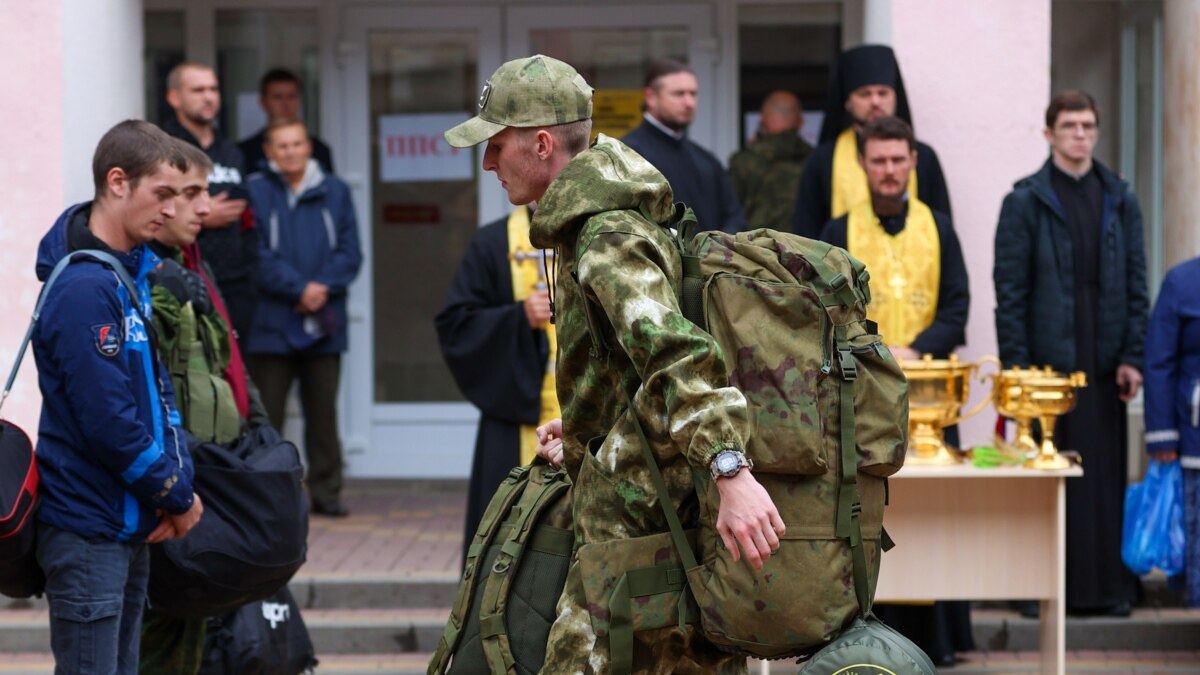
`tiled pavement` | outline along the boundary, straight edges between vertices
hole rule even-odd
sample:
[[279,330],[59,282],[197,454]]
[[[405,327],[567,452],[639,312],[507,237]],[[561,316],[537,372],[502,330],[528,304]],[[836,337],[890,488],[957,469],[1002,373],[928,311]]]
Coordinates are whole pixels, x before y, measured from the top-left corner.
[[[308,561],[291,584],[322,660],[317,672],[331,675],[364,675],[368,673],[424,673],[429,651],[435,643],[448,612],[459,571],[465,481],[388,481],[349,480],[343,496],[352,516],[341,519],[314,517],[310,525]],[[1068,673],[1200,673],[1200,630],[1191,651],[1072,651],[1068,653]],[[999,650],[968,653],[957,667],[945,671],[963,675],[1038,672],[1037,653]],[[44,637],[11,639],[0,644],[0,674],[45,675],[54,669],[42,645],[24,646],[20,639],[44,640]],[[0,642],[7,629],[16,635],[37,635],[37,629],[46,625],[44,604],[37,603],[32,608],[0,611]],[[1181,609],[1137,610],[1131,621],[1149,629],[1181,618],[1197,618],[1197,613]],[[1023,626],[1015,613],[985,608],[974,613],[976,625],[1015,627]],[[795,673],[795,666],[787,662],[772,663],[771,673]],[[762,664],[752,663],[751,673],[763,673]]]

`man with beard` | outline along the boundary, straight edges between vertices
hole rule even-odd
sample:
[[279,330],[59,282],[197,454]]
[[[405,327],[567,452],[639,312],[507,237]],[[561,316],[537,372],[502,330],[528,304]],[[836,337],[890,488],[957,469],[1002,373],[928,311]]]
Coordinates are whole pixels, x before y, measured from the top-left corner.
[[[885,116],[896,116],[913,126],[903,81],[892,48],[880,45],[865,45],[842,52],[835,69],[819,144],[807,161],[800,181],[793,220],[793,232],[816,239],[827,220],[845,215],[852,208],[869,199],[866,177],[858,161],[857,135],[870,120]],[[932,147],[917,141],[917,163],[910,175],[908,192],[935,210],[951,216],[949,196],[938,158]]]
[[681,201],[694,209],[701,229],[717,229],[732,233],[746,229],[745,216],[734,192],[728,176],[717,157],[687,138],[686,132],[695,115],[698,90],[697,78],[685,64],[670,59],[653,63],[647,73],[644,94],[644,123],[621,139],[626,145],[639,153],[667,178],[677,201]]
[[252,324],[257,299],[256,282],[258,263],[258,243],[252,214],[247,211],[247,196],[244,187],[245,170],[242,153],[234,143],[223,136],[215,124],[221,105],[221,97],[216,74],[208,65],[186,61],[172,69],[167,80],[167,100],[176,115],[162,125],[166,132],[205,151],[215,165],[209,176],[209,190],[212,196],[210,213],[203,221],[204,228],[198,240],[205,259],[212,268],[222,295],[225,299],[238,341],[243,347]]

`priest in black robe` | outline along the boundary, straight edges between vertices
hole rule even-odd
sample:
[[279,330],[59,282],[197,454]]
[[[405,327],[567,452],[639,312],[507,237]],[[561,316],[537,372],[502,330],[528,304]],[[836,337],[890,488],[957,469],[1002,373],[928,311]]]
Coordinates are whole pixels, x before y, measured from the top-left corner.
[[[908,193],[911,164],[920,160],[910,126],[898,117],[879,117],[866,124],[858,140],[863,145],[859,157],[868,184],[869,198],[843,216],[827,222],[819,238],[847,250],[866,264],[871,276],[872,299],[867,316],[878,323],[880,335],[898,359],[917,359],[926,353],[943,360],[964,343],[969,306],[969,282],[961,249],[948,215],[931,208]],[[936,664],[946,666],[956,663],[956,652],[974,650],[968,601],[954,601],[917,605],[875,604],[875,614],[920,646]],[[945,441],[952,446],[958,445],[957,427],[947,427]]]
[[670,59],[654,62],[647,73],[644,97],[644,122],[621,140],[664,174],[671,186],[675,199],[691,207],[695,212],[700,230],[718,230],[735,233],[746,229],[746,219],[731,182],[719,158],[686,137],[686,132],[694,117],[698,92],[696,76],[685,64]]
[[[807,160],[801,177],[794,214],[793,232],[816,239],[827,220],[840,217],[868,195],[865,178],[857,163],[855,136],[869,120],[884,116],[896,116],[913,125],[905,88],[892,48],[880,45],[865,45],[842,52],[833,73],[819,144]],[[931,147],[917,141],[918,161],[909,183],[910,194],[940,213],[952,216],[947,186],[937,155]]]
[[522,464],[522,434],[530,435],[529,458],[536,443],[532,428],[558,416],[557,399],[547,400],[547,391],[553,394],[553,352],[548,299],[545,289],[518,278],[514,286],[514,272],[536,279],[543,255],[528,244],[529,208],[521,207],[512,215],[484,226],[474,235],[456,272],[442,308],[435,321],[443,357],[461,391],[481,412],[469,487],[464,543],[465,551],[497,486],[505,479],[511,469]]
[[995,237],[996,325],[1000,359],[1005,367],[1049,366],[1060,372],[1084,371],[1088,385],[1076,391],[1076,409],[1057,419],[1054,442],[1060,449],[1077,451],[1083,459],[1084,476],[1066,480],[1066,610],[1073,614],[1129,615],[1137,581],[1122,562],[1120,554],[1125,490],[1127,484],[1126,405],[1140,390],[1146,322],[1149,308],[1141,208],[1135,194],[1126,182],[1091,156],[1100,132],[1099,112],[1091,96],[1076,89],[1055,94],[1046,112],[1044,134],[1052,154],[1039,171],[1017,182],[1003,202]]

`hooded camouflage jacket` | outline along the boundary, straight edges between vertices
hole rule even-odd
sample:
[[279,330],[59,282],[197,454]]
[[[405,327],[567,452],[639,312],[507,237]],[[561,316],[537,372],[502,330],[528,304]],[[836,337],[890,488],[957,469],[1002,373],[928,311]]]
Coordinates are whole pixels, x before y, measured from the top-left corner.
[[706,472],[713,456],[723,448],[744,448],[749,431],[746,399],[729,382],[723,353],[713,338],[683,317],[678,300],[682,270],[678,249],[667,230],[642,218],[637,208],[644,203],[656,221],[666,222],[673,210],[671,188],[663,175],[623,143],[601,135],[593,147],[572,159],[539,200],[530,232],[534,246],[557,249],[556,303],[559,350],[557,365],[558,392],[563,413],[565,463],[575,482],[574,508],[581,544],[637,536],[667,530],[641,451],[637,431],[625,413],[626,401],[619,389],[629,392],[677,507],[693,492],[692,468]]

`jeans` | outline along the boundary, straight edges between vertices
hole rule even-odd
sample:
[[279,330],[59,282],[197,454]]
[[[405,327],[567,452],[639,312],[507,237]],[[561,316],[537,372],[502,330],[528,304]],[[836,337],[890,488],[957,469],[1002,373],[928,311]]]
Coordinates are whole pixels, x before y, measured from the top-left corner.
[[51,646],[56,662],[55,675],[137,675],[141,622],[146,599],[149,570],[149,552],[145,543],[131,544],[103,538],[88,538],[39,522],[37,558],[47,577],[45,593],[50,605]]

